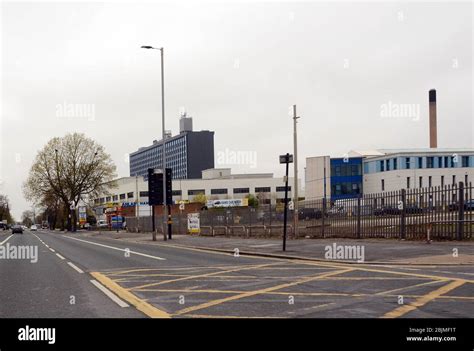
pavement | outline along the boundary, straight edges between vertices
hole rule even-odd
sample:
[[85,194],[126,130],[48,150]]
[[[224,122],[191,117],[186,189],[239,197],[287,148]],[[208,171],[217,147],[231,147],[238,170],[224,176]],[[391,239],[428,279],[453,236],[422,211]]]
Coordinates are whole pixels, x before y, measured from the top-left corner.
[[[168,242],[145,240],[137,240],[141,235],[126,233],[119,234],[87,232],[67,233],[42,230],[21,235],[0,232],[0,245],[33,245],[38,247],[38,263],[22,260],[5,260],[0,265],[2,284],[0,288],[0,317],[136,317],[179,318],[303,318],[312,317],[328,318],[341,317],[380,318],[472,317],[474,313],[474,266],[467,264],[445,265],[433,263],[429,265],[405,264],[348,263],[323,260],[316,261],[264,256],[250,256],[243,254],[213,251],[189,246],[204,243],[194,237],[179,236]],[[244,243],[249,246],[264,245],[253,249],[279,251],[276,247],[266,246],[267,242],[259,240],[256,244],[251,241]],[[444,243],[428,252],[433,256],[439,249],[443,256],[450,248],[449,243]],[[369,258],[378,260],[381,256],[366,249]],[[460,252],[471,249],[468,243],[460,243]],[[287,242],[290,250],[295,250],[296,240]],[[228,247],[237,246],[232,241]],[[76,304],[70,303],[73,296]],[[204,238],[210,241],[217,238]]]
[[[338,245],[345,246],[357,246],[364,247],[364,263],[414,264],[427,264],[454,265],[461,264],[474,265],[474,241],[459,242],[455,241],[432,242],[428,244],[424,241],[403,241],[395,239],[344,239],[340,238],[287,240],[286,251],[282,251],[282,239],[253,239],[238,237],[227,237],[219,236],[213,237],[194,235],[174,235],[172,240],[166,243],[175,245],[228,252],[234,252],[288,258],[300,258],[310,260],[322,260],[327,262],[326,254],[328,246]],[[137,233],[106,231],[92,231],[85,234],[91,237],[104,237],[135,242],[151,243],[151,233]],[[330,260],[334,261],[351,263],[351,260]],[[158,241],[162,241],[162,235],[157,235]]]

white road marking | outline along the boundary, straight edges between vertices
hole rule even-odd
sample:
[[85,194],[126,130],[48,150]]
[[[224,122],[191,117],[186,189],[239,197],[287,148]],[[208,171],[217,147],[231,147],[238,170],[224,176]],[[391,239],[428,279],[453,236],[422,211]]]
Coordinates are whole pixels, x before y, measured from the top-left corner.
[[50,249],[50,251],[54,252],[56,251],[52,248],[48,248]]
[[13,235],[14,234],[11,235],[4,240],[4,241],[0,243],[0,246],[7,242]]
[[125,307],[129,307],[129,305],[120,299],[114,294],[106,288],[101,284],[95,280],[91,280],[89,281],[93,284],[106,295],[113,301],[123,308]]
[[67,262],[68,265],[70,266],[79,273],[84,273],[84,271],[83,271],[78,267],[71,262]]
[[71,237],[65,236],[63,234],[63,237],[87,243],[94,245],[103,247],[111,249],[130,253],[131,254],[137,255],[154,259],[161,260],[167,260],[164,258],[150,255],[134,251],[123,249],[116,247],[111,246],[97,243],[89,241]]
[[253,245],[249,245],[249,247],[256,247],[254,248],[263,247],[279,246],[280,246],[280,244],[276,244],[270,243],[272,244],[265,244]]
[[61,259],[64,260],[66,259],[58,253],[55,254]]

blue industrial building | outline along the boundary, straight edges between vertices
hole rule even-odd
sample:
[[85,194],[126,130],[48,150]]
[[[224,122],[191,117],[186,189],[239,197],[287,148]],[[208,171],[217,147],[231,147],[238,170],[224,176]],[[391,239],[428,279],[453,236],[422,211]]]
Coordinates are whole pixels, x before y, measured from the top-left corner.
[[362,193],[363,180],[362,165],[362,157],[350,157],[345,158],[330,158],[330,178],[331,190],[330,197],[331,201],[349,198],[355,198]]

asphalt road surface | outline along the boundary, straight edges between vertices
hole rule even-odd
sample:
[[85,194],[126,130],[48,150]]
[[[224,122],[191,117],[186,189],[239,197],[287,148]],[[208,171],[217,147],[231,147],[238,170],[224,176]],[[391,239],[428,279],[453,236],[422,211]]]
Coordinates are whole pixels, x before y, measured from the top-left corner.
[[38,246],[38,261],[11,259],[0,259],[0,274],[2,281],[0,288],[0,317],[103,317],[260,318],[264,317],[275,318],[309,317],[328,318],[340,317],[379,318],[472,317],[474,313],[474,266],[403,266],[307,262],[282,259],[252,257],[205,251],[165,244],[134,243],[106,238],[92,238],[82,233],[62,233],[43,230],[12,235],[9,231],[0,232],[0,244],[4,246]]

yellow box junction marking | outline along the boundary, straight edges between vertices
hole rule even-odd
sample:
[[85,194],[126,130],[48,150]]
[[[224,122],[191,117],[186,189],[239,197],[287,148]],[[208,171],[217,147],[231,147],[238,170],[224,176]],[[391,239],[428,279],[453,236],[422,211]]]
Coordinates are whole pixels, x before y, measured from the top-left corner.
[[91,275],[97,280],[121,298],[137,308],[140,311],[152,318],[170,318],[170,314],[155,307],[141,299],[136,296],[120,286],[116,283],[104,275],[98,272],[91,272]]
[[439,288],[419,298],[412,303],[399,307],[392,311],[385,314],[382,318],[395,318],[400,317],[411,311],[415,310],[420,307],[424,306],[424,305],[440,296],[449,292],[459,287],[466,282],[462,280],[455,280],[450,283]]

